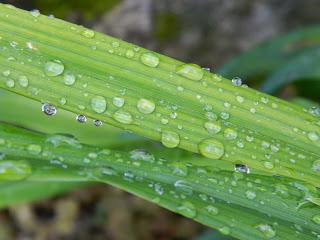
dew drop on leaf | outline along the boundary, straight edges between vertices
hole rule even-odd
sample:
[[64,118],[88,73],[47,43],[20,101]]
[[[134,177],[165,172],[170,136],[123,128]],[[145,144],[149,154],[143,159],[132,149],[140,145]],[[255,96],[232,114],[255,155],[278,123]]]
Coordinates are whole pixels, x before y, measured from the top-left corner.
[[121,107],[125,104],[125,102],[124,98],[120,97],[113,97],[112,101],[113,105],[120,108]]
[[176,72],[177,74],[192,80],[197,81],[201,80],[203,78],[204,72],[203,74],[203,69],[199,66],[195,64],[185,64],[181,65],[176,68]]
[[52,60],[54,61],[50,61],[46,62],[46,63],[44,67],[44,71],[46,75],[51,77],[53,76],[57,76],[63,73],[64,69],[64,66],[62,62],[58,60]]
[[27,146],[27,151],[31,154],[32,154],[36,155],[41,153],[42,149],[40,145],[35,144],[31,144]]
[[178,212],[183,215],[189,218],[193,218],[195,217],[197,213],[195,209],[195,206],[190,202],[183,202],[182,205],[180,205],[177,209]]
[[140,61],[145,65],[151,67],[157,67],[159,65],[160,61],[158,56],[153,53],[149,52],[145,53],[143,53],[140,57]]
[[137,103],[137,108],[139,111],[140,112],[145,114],[149,114],[153,112],[155,110],[155,106],[154,102],[151,101],[147,99],[141,98]]
[[161,141],[164,146],[169,148],[173,148],[178,146],[180,142],[180,137],[178,133],[171,131],[162,131],[161,137]]
[[18,77],[18,82],[21,87],[26,88],[28,86],[29,82],[27,77],[23,75],[22,75]]
[[95,32],[94,31],[89,29],[85,29],[81,34],[85,37],[89,38],[93,38],[95,36]]
[[102,124],[102,121],[98,120],[94,120],[93,122],[96,127],[98,127],[102,126],[103,122]]
[[71,86],[69,85],[73,85],[75,83],[76,79],[75,75],[70,72],[65,72],[67,73],[64,73],[63,79],[65,84]]
[[42,113],[43,111],[46,115],[51,116],[55,115],[57,112],[57,110],[55,106],[50,104],[45,103],[43,104],[42,105]]
[[81,123],[85,123],[87,121],[87,117],[84,115],[77,115],[76,118],[77,121]]
[[220,159],[224,154],[224,145],[220,142],[216,140],[212,139],[206,139],[201,142],[198,144],[199,152],[204,156],[213,159]]
[[107,104],[106,99],[104,97],[100,96],[94,96],[91,100],[91,106],[94,112],[95,111],[97,113],[102,113],[106,110]]
[[1,161],[0,164],[0,180],[6,180],[10,181],[15,180],[20,180],[25,178],[31,174],[32,172],[32,168],[28,162],[24,161]]
[[220,132],[221,131],[221,127],[220,123],[216,122],[205,122],[204,126],[208,133],[211,133],[216,134]]
[[268,224],[260,224],[255,227],[265,236],[265,237],[269,239],[274,237],[276,236],[276,232],[273,228],[273,227]]
[[132,115],[128,112],[123,110],[119,110],[117,111],[113,114],[113,118],[117,121],[124,124],[131,124],[133,121]]

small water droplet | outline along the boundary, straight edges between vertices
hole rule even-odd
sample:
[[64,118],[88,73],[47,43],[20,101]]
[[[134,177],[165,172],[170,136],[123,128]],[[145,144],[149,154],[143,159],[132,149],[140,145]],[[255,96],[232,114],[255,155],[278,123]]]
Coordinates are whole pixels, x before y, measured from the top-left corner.
[[70,85],[69,86],[74,84],[76,80],[76,79],[75,75],[70,72],[66,72],[64,75],[63,80],[64,78],[64,82],[66,85]]
[[182,192],[184,194],[189,195],[189,196],[193,194],[193,189],[191,185],[185,181],[183,180],[177,180],[174,184],[174,186],[177,190],[178,191]]
[[77,115],[76,118],[77,121],[81,123],[85,123],[87,121],[87,117],[84,115]]
[[226,128],[224,131],[224,137],[229,140],[233,140],[237,138],[237,134],[238,135],[236,131],[230,128]]
[[234,167],[235,172],[239,172],[247,174],[251,173],[250,172],[250,170],[248,166],[241,164],[235,164],[235,169]]
[[94,96],[91,100],[91,106],[94,112],[95,111],[97,113],[102,113],[106,110],[107,104],[106,99],[104,97],[100,96]]
[[219,230],[222,234],[227,235],[229,235],[231,231],[229,227],[225,226],[220,228],[219,229]]
[[18,77],[18,82],[20,86],[26,88],[28,86],[29,82],[27,77],[23,75],[22,75]]
[[315,160],[312,164],[312,170],[320,173],[320,160]]
[[176,72],[177,74],[185,77],[192,80],[198,81],[202,79],[204,74],[203,71],[203,69],[199,66],[195,64],[185,64],[181,65],[176,68]]
[[137,103],[137,107],[140,112],[145,114],[149,114],[153,112],[155,110],[155,106],[154,102],[151,101],[147,99],[141,98]]
[[236,77],[232,79],[232,84],[235,86],[241,86],[242,84],[242,79],[238,77]]
[[219,212],[218,208],[214,206],[210,205],[206,206],[205,208],[210,215],[217,215]]
[[57,60],[52,60],[54,61],[50,61],[46,62],[46,63],[44,67],[44,71],[46,75],[51,77],[56,76],[57,76],[63,73],[64,69],[64,66],[61,61]]
[[180,137],[178,133],[171,131],[162,131],[161,140],[162,144],[167,147],[169,148],[173,148],[178,146],[180,142]]
[[260,224],[255,227],[267,238],[272,238],[276,236],[276,232],[273,228],[273,227],[268,224]]
[[177,208],[177,211],[181,214],[189,218],[193,218],[195,217],[197,213],[194,205],[190,202],[185,202]]
[[316,214],[318,215],[314,215],[312,218],[312,221],[319,225],[320,225],[320,214]]
[[140,58],[141,62],[145,65],[149,66],[150,67],[156,67],[158,66],[160,61],[158,56],[153,53],[149,52],[145,53],[143,53]]
[[198,144],[199,152],[204,156],[213,159],[220,159],[224,154],[224,145],[220,142],[216,140],[212,139],[206,139],[201,142]]
[[134,57],[135,54],[134,51],[129,49],[128,51],[127,49],[125,56],[126,54],[126,57],[130,59]]
[[93,122],[96,127],[98,127],[102,126],[103,122],[102,124],[102,121],[98,120],[94,120]]
[[130,158],[134,160],[142,160],[148,162],[153,162],[155,161],[155,157],[151,154],[146,151],[147,150],[141,149],[136,149],[131,151],[130,152]]
[[246,197],[250,200],[252,200],[256,198],[256,193],[250,190],[247,190],[245,194],[246,194]]
[[123,110],[119,110],[117,111],[113,114],[113,118],[117,121],[124,124],[131,124],[133,121],[132,115],[130,113]]
[[89,38],[93,38],[95,36],[95,32],[94,31],[89,29],[85,29],[81,34],[85,37]]
[[13,79],[8,79],[6,82],[6,86],[10,88],[13,88],[15,85],[15,83]]
[[220,123],[216,122],[205,122],[204,126],[208,133],[211,133],[216,134],[220,132],[221,131],[221,127]]
[[112,102],[114,106],[119,107],[119,108],[123,106],[125,102],[124,98],[118,97],[113,97]]
[[57,112],[57,110],[55,106],[50,104],[45,103],[43,104],[42,105],[42,113],[43,111],[46,115],[51,116],[55,115]]
[[41,153],[42,149],[40,145],[35,144],[31,144],[27,146],[27,151],[31,154],[37,155]]
[[40,15],[40,11],[38,9],[34,9],[30,11],[30,14],[34,17],[39,17]]

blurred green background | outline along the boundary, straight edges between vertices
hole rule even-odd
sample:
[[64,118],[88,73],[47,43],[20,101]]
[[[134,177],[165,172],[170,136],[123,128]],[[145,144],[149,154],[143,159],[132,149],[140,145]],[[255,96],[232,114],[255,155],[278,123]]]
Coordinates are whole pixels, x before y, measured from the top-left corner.
[[[308,27],[320,23],[320,2],[316,0],[196,0],[98,0],[94,1],[74,0],[13,0],[0,2],[9,3],[26,10],[39,9],[41,13],[48,15],[52,14],[56,17],[88,27],[179,59],[186,62],[193,62],[229,77],[239,76],[250,86],[304,105],[309,106],[305,99],[320,102],[319,95],[320,87],[319,83],[320,75],[317,65],[320,59],[320,31],[318,27],[304,29]],[[197,223],[153,205],[120,190],[103,185],[85,187],[51,199],[16,206],[0,211],[0,240],[15,239],[80,239],[141,240],[230,239]],[[265,40],[296,29],[300,31],[262,46],[254,51],[230,62],[229,60]]]

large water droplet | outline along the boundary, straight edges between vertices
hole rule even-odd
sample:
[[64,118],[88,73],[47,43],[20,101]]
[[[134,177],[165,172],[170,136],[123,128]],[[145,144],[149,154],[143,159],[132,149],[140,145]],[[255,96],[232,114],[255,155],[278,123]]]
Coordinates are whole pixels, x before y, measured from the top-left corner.
[[42,105],[42,113],[43,111],[46,115],[51,116],[55,115],[57,112],[57,110],[55,106],[50,104],[45,103],[43,104]]
[[267,238],[272,238],[276,236],[276,232],[273,228],[273,227],[267,224],[260,224],[255,227]]
[[161,137],[161,141],[163,145],[169,148],[173,148],[178,146],[180,142],[180,136],[176,132],[170,131],[163,131]]
[[160,61],[158,56],[153,53],[149,52],[145,53],[143,53],[140,58],[141,62],[145,65],[149,66],[150,67],[156,67],[158,66]]
[[220,142],[216,140],[212,139],[205,139],[198,145],[199,151],[203,156],[213,159],[219,159],[223,156],[224,152],[224,145]]
[[44,67],[44,71],[46,75],[51,77],[53,76],[57,76],[63,73],[64,69],[64,66],[61,61],[57,60],[52,60],[54,61],[50,61],[46,62],[45,66]]
[[124,124],[131,124],[133,121],[132,115],[130,113],[123,110],[119,110],[117,111],[113,114],[113,118],[117,121]]
[[181,65],[176,68],[176,72],[177,74],[185,77],[189,79],[197,81],[201,80],[204,74],[203,71],[203,69],[199,66],[195,64],[185,64]]
[[32,169],[29,163],[25,161],[1,161],[0,164],[0,180],[9,180],[7,181],[14,180],[19,180],[23,179],[28,176],[32,173]]
[[145,114],[149,114],[153,112],[155,110],[155,106],[154,102],[151,101],[147,99],[141,98],[143,99],[140,99],[137,103],[137,107],[140,112]]
[[106,110],[107,104],[106,99],[104,97],[100,96],[94,96],[91,100],[91,106],[94,112],[95,111],[97,113],[102,113]]

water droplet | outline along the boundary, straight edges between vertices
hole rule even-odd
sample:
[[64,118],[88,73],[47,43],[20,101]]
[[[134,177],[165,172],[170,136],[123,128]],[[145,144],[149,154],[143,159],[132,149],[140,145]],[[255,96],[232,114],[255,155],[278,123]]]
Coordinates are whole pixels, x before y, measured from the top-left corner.
[[274,167],[274,163],[273,162],[265,161],[263,164],[265,168],[269,169],[273,169]]
[[38,9],[34,9],[30,11],[30,14],[34,17],[36,17],[40,16],[40,11]]
[[132,115],[128,112],[121,110],[116,111],[113,115],[113,118],[117,121],[124,124],[131,124],[133,121]]
[[200,143],[198,147],[199,148],[199,152],[204,156],[213,159],[219,159],[223,156],[224,152],[224,145],[220,142],[216,140],[212,139],[206,139],[201,142]]
[[45,103],[43,104],[42,105],[42,113],[43,111],[46,115],[51,116],[55,115],[57,112],[57,110],[55,106],[50,104]]
[[129,49],[128,51],[127,49],[125,56],[126,54],[126,57],[130,59],[134,57],[135,54],[134,51],[133,51]]
[[20,86],[26,88],[28,86],[29,82],[27,77],[23,75],[18,77],[18,82]]
[[94,112],[95,111],[97,113],[102,113],[106,110],[107,104],[106,99],[104,97],[100,96],[94,96],[91,100],[91,106]]
[[124,98],[118,97],[114,97],[112,100],[114,106],[119,107],[119,108],[123,106],[125,102]]
[[81,123],[85,123],[87,121],[87,117],[84,115],[77,115],[76,118],[77,121]]
[[320,173],[320,160],[315,160],[312,164],[312,170]]
[[227,235],[229,235],[231,231],[229,227],[225,226],[220,228],[219,229],[219,230],[222,234]]
[[177,180],[174,184],[174,186],[177,190],[178,191],[182,192],[184,194],[189,195],[189,196],[193,194],[193,189],[191,185],[185,181],[183,180]]
[[51,77],[53,76],[57,76],[63,73],[64,69],[64,66],[61,61],[57,60],[52,60],[54,61],[50,61],[46,62],[45,66],[44,67],[44,71],[46,75]]
[[130,158],[134,160],[141,160],[149,162],[153,162],[155,161],[155,157],[151,154],[146,151],[147,150],[141,149],[136,149],[131,151],[130,152]]
[[57,147],[65,145],[70,146],[74,148],[78,149],[82,148],[82,146],[79,142],[78,140],[73,137],[61,135],[52,135],[47,138],[45,142],[48,143],[52,144],[55,147]]
[[162,131],[161,140],[162,144],[167,147],[169,148],[173,148],[178,146],[180,142],[180,136],[176,132],[170,131]]
[[232,79],[232,84],[235,86],[241,86],[242,84],[242,79],[238,77],[236,77]]
[[154,53],[148,52],[147,53],[143,53],[140,58],[141,62],[145,65],[146,65],[150,67],[156,67],[158,66],[160,61],[158,55],[157,57]]
[[40,145],[34,144],[30,144],[29,146],[28,144],[27,151],[31,154],[37,155],[41,153],[42,149]]
[[149,114],[153,112],[155,110],[155,106],[154,102],[151,101],[147,99],[141,98],[137,103],[137,107],[140,112],[145,114]]
[[316,214],[318,215],[314,215],[312,218],[312,221],[319,225],[320,225],[320,214]]
[[211,133],[215,134],[220,132],[221,131],[221,127],[220,123],[216,122],[205,122],[204,126],[208,133]]
[[15,83],[13,79],[8,79],[6,82],[6,86],[10,88],[13,88],[15,85]]
[[102,126],[103,122],[102,124],[102,121],[98,120],[94,120],[93,122],[96,127],[98,127]]
[[273,228],[273,227],[267,224],[260,224],[255,227],[267,238],[272,238],[276,236],[276,232]]
[[203,69],[199,66],[195,64],[185,64],[181,65],[176,68],[176,72],[177,74],[185,77],[192,80],[198,81],[202,79],[204,74],[203,71]]
[[214,206],[210,205],[206,206],[205,208],[210,215],[217,215],[219,212],[218,208]]
[[32,169],[29,163],[25,161],[1,161],[0,164],[0,180],[6,180],[10,181],[21,180],[25,178],[31,174],[32,173]]
[[250,171],[249,167],[245,166],[247,165],[239,164],[235,164],[235,169],[234,167],[235,172],[239,172],[247,174],[251,173],[250,172]]
[[66,85],[70,85],[69,86],[74,84],[76,79],[75,75],[70,72],[66,72],[64,75],[63,80],[64,78],[64,82]]
[[315,132],[309,132],[308,134],[308,138],[312,141],[318,141],[319,139],[319,135]]
[[252,200],[256,198],[256,193],[250,190],[247,190],[245,194],[246,194],[246,197],[250,200]]
[[196,215],[196,211],[194,205],[190,202],[184,202],[182,205],[177,208],[177,211],[181,214],[189,218],[194,218]]
[[243,103],[244,102],[244,98],[241,96],[236,96],[236,99],[239,103]]
[[237,138],[237,134],[238,135],[236,131],[230,128],[226,128],[224,131],[224,137],[229,140],[233,140]]
[[85,29],[81,34],[86,37],[89,38],[93,38],[95,36],[95,32],[94,31],[89,29]]

